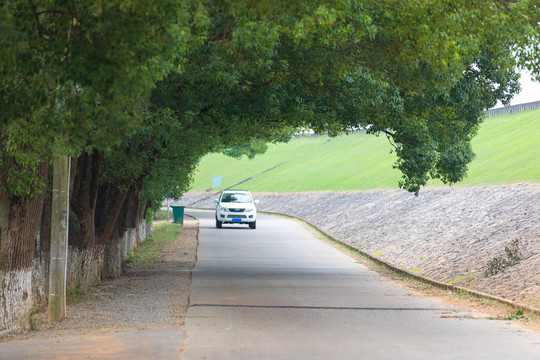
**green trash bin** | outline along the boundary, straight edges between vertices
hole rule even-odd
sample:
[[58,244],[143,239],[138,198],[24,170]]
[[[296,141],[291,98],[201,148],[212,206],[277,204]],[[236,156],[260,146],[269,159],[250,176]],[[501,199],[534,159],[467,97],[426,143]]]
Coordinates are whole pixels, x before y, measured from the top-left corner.
[[178,223],[183,225],[184,211],[184,206],[176,206],[172,205],[173,215],[173,221],[174,223]]

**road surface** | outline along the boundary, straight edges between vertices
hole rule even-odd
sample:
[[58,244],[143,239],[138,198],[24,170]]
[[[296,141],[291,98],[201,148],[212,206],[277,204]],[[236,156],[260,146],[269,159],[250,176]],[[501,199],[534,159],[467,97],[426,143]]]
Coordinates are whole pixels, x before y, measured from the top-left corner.
[[536,359],[540,359],[540,335],[503,321],[471,319],[472,311],[465,309],[455,309],[436,300],[418,296],[377,274],[314,237],[311,233],[295,222],[278,217],[259,214],[256,231],[244,225],[226,225],[221,229],[215,229],[214,211],[188,210],[188,214],[200,219],[198,259],[192,274],[190,306],[186,318],[182,359],[401,359]]

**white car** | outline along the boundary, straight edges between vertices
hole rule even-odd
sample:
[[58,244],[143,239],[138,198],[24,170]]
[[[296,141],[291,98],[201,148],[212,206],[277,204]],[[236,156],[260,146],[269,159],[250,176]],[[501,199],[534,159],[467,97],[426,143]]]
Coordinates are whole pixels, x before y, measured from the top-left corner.
[[258,200],[254,201],[250,192],[245,190],[226,190],[221,192],[219,199],[214,200],[217,205],[216,208],[216,228],[222,228],[222,224],[248,224],[251,229],[255,229],[256,225],[257,211],[255,205],[258,204]]

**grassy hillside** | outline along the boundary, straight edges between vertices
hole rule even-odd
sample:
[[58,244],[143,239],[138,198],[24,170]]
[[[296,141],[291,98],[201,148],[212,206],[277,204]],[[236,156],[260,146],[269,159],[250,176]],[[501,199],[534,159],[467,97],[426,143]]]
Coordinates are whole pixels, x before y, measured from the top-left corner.
[[[192,191],[202,191],[211,188],[211,175],[222,175],[224,184],[220,189],[226,187],[274,166],[284,161],[288,162],[239,186],[252,191],[288,192],[326,190],[365,190],[379,188],[396,188],[401,174],[392,167],[396,157],[390,153],[391,147],[384,136],[377,137],[360,133],[331,138],[325,136],[293,139],[288,144],[270,145],[267,153],[252,160],[243,159],[237,160],[218,154],[211,154],[201,161],[192,186]],[[487,118],[473,144],[477,157],[470,166],[469,174],[466,180],[457,186],[492,185],[525,182],[540,182],[540,109],[521,113]],[[437,182],[433,182],[431,186],[442,186]]]
[[540,109],[511,115],[494,116],[487,119],[482,126],[478,135],[473,142],[473,148],[477,157],[470,166],[469,176],[463,185],[498,184],[504,184],[520,182],[540,182]]

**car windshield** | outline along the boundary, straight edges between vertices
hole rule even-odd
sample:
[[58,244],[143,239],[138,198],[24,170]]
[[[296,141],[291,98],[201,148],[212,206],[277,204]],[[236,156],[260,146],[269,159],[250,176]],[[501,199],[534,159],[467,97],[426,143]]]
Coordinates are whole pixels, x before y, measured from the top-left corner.
[[224,193],[222,197],[221,202],[234,203],[250,203],[251,201],[251,197],[246,193]]

